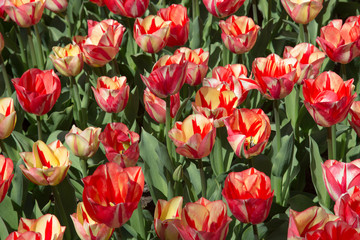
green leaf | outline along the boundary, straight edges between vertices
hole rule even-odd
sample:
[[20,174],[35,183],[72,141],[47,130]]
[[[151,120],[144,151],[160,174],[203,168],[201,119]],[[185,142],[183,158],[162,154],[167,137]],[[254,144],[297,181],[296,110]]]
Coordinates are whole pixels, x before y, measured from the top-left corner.
[[201,30],[200,22],[199,17],[195,17],[197,18],[190,20],[190,31],[189,35],[190,43],[190,48],[193,49],[199,48],[201,45],[201,39],[202,38],[198,37],[202,35]]
[[1,202],[0,207],[0,219],[1,217],[3,221],[9,225],[11,231],[17,229],[19,221],[18,218],[17,212],[14,210],[11,198],[7,196],[5,196],[4,200]]
[[9,234],[6,226],[2,218],[0,216],[0,239],[6,239]]
[[282,144],[280,151],[272,158],[272,164],[273,162],[272,171],[272,176],[281,177],[283,176],[285,172],[288,168],[291,161],[293,155],[294,145],[294,139],[293,134],[287,136],[283,136],[281,140]]

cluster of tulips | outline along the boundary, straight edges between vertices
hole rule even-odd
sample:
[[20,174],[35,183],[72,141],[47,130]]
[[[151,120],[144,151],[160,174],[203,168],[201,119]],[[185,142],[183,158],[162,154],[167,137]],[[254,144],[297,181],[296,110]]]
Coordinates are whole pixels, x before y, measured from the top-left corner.
[[[141,200],[146,182],[151,180],[137,164],[141,154],[140,136],[133,127],[119,122],[119,115],[128,105],[131,89],[126,76],[100,74],[94,86],[87,75],[84,93],[81,98],[78,81],[80,73],[110,65],[117,74],[119,70],[116,58],[125,34],[131,34],[137,45],[130,43],[126,45],[150,54],[153,60],[165,48],[173,50],[172,54],[164,54],[155,61],[151,71],[139,74],[144,86],[142,102],[147,115],[163,127],[163,138],[171,165],[184,167],[179,159],[196,165],[200,174],[202,197],[183,205],[184,197],[175,193],[166,200],[158,198],[154,214],[153,227],[159,239],[227,239],[232,214],[240,223],[252,224],[255,237],[259,235],[256,225],[264,222],[269,215],[274,196],[277,204],[284,205],[284,188],[267,175],[253,167],[252,159],[262,153],[267,146],[272,130],[268,113],[259,108],[243,108],[253,91],[258,91],[266,99],[274,102],[275,136],[271,144],[278,153],[282,148],[279,109],[280,101],[296,90],[294,112],[298,115],[301,92],[304,106],[318,126],[329,128],[328,159],[322,165],[322,178],[331,199],[335,201],[334,214],[329,213],[323,207],[312,207],[300,212],[289,209],[288,239],[360,239],[360,160],[345,163],[336,160],[335,126],[351,115],[350,125],[360,137],[360,106],[352,79],[346,81],[333,71],[319,72],[326,57],[344,66],[360,55],[360,16],[352,16],[343,21],[337,18],[321,28],[321,35],[315,40],[323,51],[304,41],[294,47],[286,46],[283,51],[283,58],[274,53],[264,57],[258,57],[251,63],[251,75],[243,63],[235,63],[214,67],[209,74],[210,51],[180,47],[188,43],[190,23],[186,7],[176,3],[158,10],[156,14],[140,18],[148,10],[149,0],[89,0],[101,7],[105,6],[114,14],[120,15],[125,19],[136,18],[130,30],[114,19],[106,19],[101,21],[87,20],[88,36],[71,36],[73,42],[64,47],[53,46],[53,53],[49,56],[56,70],[45,70],[43,53],[38,53],[22,76],[9,81],[3,67],[6,97],[0,98],[0,141],[9,137],[16,126],[17,118],[14,101],[11,97],[14,88],[18,103],[29,116],[35,115],[39,133],[30,153],[23,150],[19,155],[23,162],[19,167],[24,176],[35,185],[51,186],[60,219],[50,213],[35,219],[21,218],[17,231],[10,233],[5,240],[26,239],[70,240],[69,225],[57,186],[66,179],[73,160],[79,161],[81,169],[82,200],[78,200],[76,212],[70,216],[79,239],[108,239],[132,217],[134,211],[142,215]],[[260,28],[251,17],[234,15],[246,0],[202,0],[206,8],[216,18],[228,18],[219,22],[223,44],[232,53],[240,55],[251,51],[256,42]],[[217,170],[227,175],[221,192],[224,200],[206,199],[207,194],[204,162],[215,150],[219,132],[225,127],[228,143],[237,157],[245,159],[249,168],[239,172],[228,171],[222,162]],[[45,8],[57,13],[65,11],[68,5],[67,0],[0,0],[0,17],[7,21],[12,21],[22,28],[34,28],[37,36],[37,24],[41,19]],[[52,110],[62,93],[61,78],[68,79],[74,124],[65,137],[65,145],[59,139],[48,144],[43,141],[43,117]],[[306,25],[318,15],[323,6],[323,0],[281,0],[282,6],[295,23]],[[0,202],[5,199],[13,177],[14,163],[0,144]],[[112,114],[111,122],[102,130],[99,126],[91,126],[87,120],[90,96],[94,98],[101,111]],[[95,171],[89,171],[89,161],[98,151],[101,143],[108,162],[97,166]],[[188,106],[192,112],[181,121],[183,111]],[[0,55],[5,45],[0,32]],[[139,217],[140,228],[145,228],[143,218]],[[181,91],[188,92],[187,99],[182,99]],[[38,38],[37,51],[41,50],[41,43]],[[298,130],[296,123],[293,127],[296,135]],[[71,153],[77,157],[70,161]]]

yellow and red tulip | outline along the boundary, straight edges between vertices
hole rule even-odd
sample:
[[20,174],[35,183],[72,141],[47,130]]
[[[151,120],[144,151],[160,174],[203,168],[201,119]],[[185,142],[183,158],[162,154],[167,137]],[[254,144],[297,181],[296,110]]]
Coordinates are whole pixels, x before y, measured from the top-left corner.
[[15,0],[6,0],[3,8],[9,17],[19,26],[24,28],[32,26],[38,23],[40,20],[42,16],[45,5],[46,0],[27,0],[23,1]]
[[55,12],[56,13],[65,11],[68,5],[68,0],[46,0],[45,3],[45,7],[53,12]]
[[4,240],[42,240],[42,236],[40,233],[32,232],[34,231],[29,231],[21,233],[17,231],[10,233],[9,236]]
[[149,4],[149,0],[103,0],[110,11],[111,11],[116,14],[130,18],[134,18],[139,17],[143,15],[147,9]]
[[6,195],[11,183],[12,179],[14,175],[12,172],[13,172],[13,163],[11,159],[10,158],[6,158],[2,155],[0,155],[0,203],[3,201]]
[[336,200],[334,208],[334,213],[347,223],[352,227],[358,229],[360,225],[360,207],[359,209],[360,203],[360,187],[359,185],[355,185],[355,186],[347,190],[347,192],[342,195]]
[[67,76],[76,76],[82,71],[84,63],[83,58],[83,54],[80,49],[81,48],[77,45],[69,44],[64,47],[59,47],[57,46],[52,48],[54,55],[52,54],[51,53],[49,57],[52,61],[54,66],[62,75]]
[[213,15],[220,18],[226,17],[234,13],[242,6],[245,1],[246,0],[203,0],[203,2],[207,10]]
[[289,15],[296,23],[303,24],[307,24],[316,18],[316,17],[319,13],[323,7],[323,0],[281,0],[281,2],[284,8]]
[[5,97],[7,98],[0,98],[0,139],[4,139],[10,136],[15,127],[17,118],[16,112],[14,106],[13,99],[9,97]]
[[360,136],[360,101],[354,101],[352,105],[349,112],[351,116],[351,120],[349,120],[349,122],[352,128],[354,129],[358,136]]

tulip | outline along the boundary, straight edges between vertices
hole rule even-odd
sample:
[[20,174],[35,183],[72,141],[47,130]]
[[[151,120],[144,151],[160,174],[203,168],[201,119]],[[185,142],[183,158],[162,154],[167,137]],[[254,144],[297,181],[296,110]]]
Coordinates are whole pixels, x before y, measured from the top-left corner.
[[349,112],[351,116],[351,120],[349,120],[349,122],[352,128],[354,129],[358,136],[360,136],[360,101],[354,101],[352,105]]
[[84,59],[86,63],[93,67],[101,67],[103,66],[115,58],[116,54],[118,53],[125,29],[121,24],[114,20],[110,19],[107,19],[100,22],[88,20],[88,36],[75,36],[73,40],[80,48],[84,55]]
[[296,81],[296,70],[297,60],[294,58],[281,59],[277,54],[271,54],[265,58],[256,58],[252,64],[252,71],[255,76],[255,80],[259,86],[259,90],[266,98],[270,100],[281,99],[289,95],[293,88]]
[[66,134],[65,139],[66,142],[73,154],[81,158],[87,159],[92,157],[97,151],[99,147],[100,142],[99,141],[99,136],[101,132],[101,128],[89,127],[87,128],[83,131],[75,126],[74,124],[68,134]]
[[205,157],[209,155],[215,142],[216,132],[214,125],[213,120],[207,118],[202,115],[198,114],[190,115],[182,122],[176,122],[174,127],[170,130],[168,134],[170,138],[175,144],[177,153],[191,159],[199,159]]
[[5,240],[42,240],[42,235],[40,233],[32,232],[34,231],[29,231],[22,233],[21,233],[17,231],[16,232],[12,232]]
[[95,221],[99,223],[103,223],[109,227],[113,228],[117,228],[121,226],[130,219],[133,212],[137,207],[143,192],[144,184],[144,176],[140,167],[133,167],[121,168],[118,164],[110,162],[99,166],[92,175],[82,179],[84,183],[83,198],[84,206],[89,216]]
[[46,0],[45,3],[45,7],[50,10],[56,13],[65,11],[68,5],[68,0]]
[[105,6],[105,0],[90,0],[90,2],[92,2],[98,5],[99,7],[104,6]]
[[316,18],[316,17],[319,13],[323,7],[323,0],[281,0],[281,2],[284,8],[289,15],[296,23],[303,24],[307,24]]
[[347,21],[343,24],[342,19],[335,19],[330,22],[327,26],[322,27],[320,31],[321,33],[320,37],[317,37],[316,41],[329,58],[334,62],[338,62],[342,64],[346,64],[353,60],[356,57],[360,55],[360,22],[356,21]]
[[181,47],[181,48],[175,50],[174,55],[184,53],[184,61],[188,61],[187,70],[186,83],[192,86],[199,85],[203,79],[206,75],[208,68],[209,52],[204,50],[200,48],[193,50],[190,49],[185,47]]
[[42,216],[37,219],[29,219],[21,218],[19,224],[18,228],[18,232],[23,233],[27,231],[31,231],[33,232],[40,233],[42,237],[40,238],[43,240],[62,240],[64,235],[65,229],[66,227],[60,225],[60,223],[56,216],[51,214],[47,214]]
[[3,201],[6,195],[11,183],[14,174],[12,174],[13,170],[13,163],[11,159],[10,158],[6,158],[2,155],[0,155],[0,203]]
[[152,93],[161,98],[165,98],[171,95],[178,93],[185,82],[186,78],[187,63],[184,59],[184,54],[177,54],[172,56],[168,55],[164,55],[157,61],[153,67],[152,71],[148,77],[141,75],[142,80]]
[[312,79],[316,77],[319,73],[320,68],[325,58],[325,53],[322,52],[317,48],[313,45],[309,43],[300,43],[294,47],[286,46],[284,50],[283,57],[286,58],[296,58],[299,62],[301,72],[296,84],[302,84],[304,79]]
[[288,234],[287,239],[290,240],[304,239],[305,235],[314,231],[318,230],[322,230],[327,223],[339,220],[339,217],[332,214],[327,213],[325,209],[321,208],[322,207],[313,206],[301,212],[297,212],[291,209],[289,213],[289,221]]
[[77,45],[69,44],[64,47],[53,47],[52,49],[55,55],[51,54],[50,55],[49,57],[52,61],[54,66],[62,75],[67,76],[76,76],[82,71],[83,67],[83,54],[80,49],[81,48]]
[[40,20],[42,16],[46,1],[44,0],[21,1],[17,0],[6,0],[5,3],[4,7],[3,7],[8,16],[19,26],[24,28],[32,26],[38,23]]
[[210,13],[216,17],[223,18],[235,13],[243,4],[246,0],[203,0],[203,2],[206,8]]
[[7,97],[5,98],[0,98],[0,139],[4,139],[10,136],[15,127],[17,118],[16,112],[14,108],[13,98]]
[[212,202],[204,198],[200,198],[199,200],[193,203],[187,203],[182,211],[181,221],[181,225],[177,224],[176,226],[182,239],[187,240],[195,240],[199,239],[214,240],[225,240],[228,230],[231,219],[227,214],[227,208],[225,203],[221,200],[214,201]]
[[267,143],[271,133],[271,128],[269,119],[267,115],[260,109],[247,109],[244,108],[240,109],[236,109],[230,117],[224,120],[228,135],[227,140],[237,156],[240,157],[250,158],[258,155],[263,151]]
[[105,3],[109,10],[114,13],[126,17],[130,18],[134,18],[142,16],[145,12],[148,7],[149,3],[149,0],[104,0]]
[[344,120],[346,117],[353,102],[357,95],[356,93],[351,93],[354,88],[353,79],[344,82],[341,77],[332,71],[328,71],[320,74],[315,80],[313,79],[304,80],[303,92],[304,96],[304,104],[316,123],[321,126],[329,127]]
[[360,236],[358,231],[345,222],[340,220],[341,221],[337,221],[327,222],[322,230],[317,230],[313,232],[307,233],[305,239],[310,240],[334,240],[343,239],[360,240]]
[[173,223],[181,219],[182,206],[183,200],[183,196],[178,196],[180,197],[175,197],[168,201],[160,199],[157,203],[154,214],[154,226],[157,236],[162,240],[175,240],[180,239],[179,233],[178,233],[174,224]]
[[104,145],[107,159],[111,162],[114,162],[120,165],[122,168],[135,166],[138,160],[139,156],[139,135],[136,133],[128,129],[127,126],[121,123],[108,123],[103,132],[100,134],[99,139],[103,145]]
[[59,140],[57,140],[47,145],[43,142],[39,140],[33,144],[33,152],[23,152],[19,154],[23,160],[25,164],[19,166],[25,177],[29,179],[32,182],[38,185],[49,185],[54,186],[60,183],[66,176],[68,169],[70,168],[71,162],[69,159],[69,152],[62,144]]
[[5,0],[0,0],[0,17],[1,19],[5,19],[6,15],[5,9],[4,8],[5,4]]
[[335,215],[339,216],[342,220],[346,221],[348,224],[354,228],[359,228],[360,224],[360,197],[359,199],[360,193],[360,187],[359,185],[355,185],[355,186],[347,190],[347,192],[342,195],[337,199],[335,203],[334,210]]
[[19,78],[12,79],[12,83],[13,83],[17,94],[17,98],[22,108],[27,112],[32,113],[39,116],[43,115],[49,112],[52,108],[59,97],[61,92],[61,85],[59,77],[55,74],[53,70],[45,70],[43,71],[39,69],[34,68],[28,70]]
[[222,193],[228,204],[230,210],[235,217],[240,221],[244,223],[258,224],[264,221],[269,214],[274,194],[271,190],[270,178],[263,173],[253,168],[251,168],[240,172],[232,172],[227,176]]
[[239,17],[234,15],[229,17],[226,21],[222,20],[218,23],[222,31],[221,38],[227,48],[232,52],[236,54],[242,54],[251,50],[255,44],[260,27],[254,23],[253,19],[245,16]]
[[159,16],[165,21],[171,21],[170,28],[170,35],[168,41],[166,45],[171,47],[176,46],[181,46],[185,44],[187,42],[188,38],[190,21],[187,15],[187,8],[179,4],[172,4],[167,8],[163,8],[158,11],[157,14]]
[[331,198],[335,201],[343,194],[347,192],[347,190],[356,185],[360,185],[360,158],[349,163],[345,163],[334,160],[329,160],[325,161],[322,165],[323,178],[325,183],[325,185]]
[[116,76],[112,78],[104,76],[97,78],[97,83],[96,90],[93,86],[92,88],[96,101],[102,110],[111,113],[118,113],[124,110],[129,98],[129,94],[130,88],[125,81],[127,80],[125,76],[118,77]]
[[98,223],[96,222],[90,217],[85,208],[83,202],[79,202],[77,206],[77,212],[71,215],[71,218],[74,224],[75,228],[77,234],[81,240],[108,240],[111,236],[114,230],[114,229],[109,227],[104,224]]
[[[0,32],[0,55],[2,51],[3,50],[5,45],[3,36]],[[0,7],[1,9],[1,5]]]
[[[144,91],[143,99],[146,111],[152,119],[159,123],[165,123],[166,121],[166,103],[163,99],[156,97],[147,87]],[[170,96],[170,113],[171,119],[175,117],[180,107],[180,94],[178,93]]]
[[228,118],[233,112],[233,111],[237,106],[237,98],[234,92],[225,90],[223,91],[219,91],[215,88],[207,87],[201,87],[197,92],[195,96],[195,102],[192,103],[192,107],[195,114],[201,114],[206,117],[214,120],[214,125],[216,128],[224,126],[224,120]]

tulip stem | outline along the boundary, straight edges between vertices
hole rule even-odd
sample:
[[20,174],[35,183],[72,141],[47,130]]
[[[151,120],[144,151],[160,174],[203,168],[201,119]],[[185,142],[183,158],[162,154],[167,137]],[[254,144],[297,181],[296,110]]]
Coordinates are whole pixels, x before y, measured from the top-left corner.
[[31,28],[27,28],[28,32],[28,42],[30,50],[30,54],[33,68],[34,67],[39,67],[39,66],[36,59],[35,49],[33,41],[32,33],[30,29]]
[[169,96],[165,98],[166,104],[166,117],[165,134],[167,150],[169,155],[170,159],[172,159],[172,148],[170,139],[168,135],[169,130],[170,132],[171,125],[171,121],[172,121],[170,113],[171,111],[171,105],[170,107],[171,100],[170,96]]
[[199,17],[200,15],[199,0],[192,0],[192,13],[193,21],[197,18],[195,17]]
[[331,160],[336,160],[336,126],[335,124],[330,127],[328,127],[328,134],[327,138],[328,150],[328,159]]
[[296,124],[298,117],[299,112],[299,108],[300,100],[299,102],[300,96],[299,97],[300,91],[300,85],[296,84],[295,85],[295,89],[296,93],[295,98],[294,112],[295,120],[294,132],[294,136],[296,140],[299,140],[299,126],[300,125]]
[[[89,78],[86,78],[85,81],[85,93],[81,103],[80,113],[82,114],[81,123],[81,124],[84,130],[86,128],[87,124],[88,117],[87,112],[88,107],[89,103],[89,97],[90,93],[91,85]],[[80,95],[79,98],[80,100]]]
[[267,21],[269,21],[271,18],[272,8],[271,10],[272,6],[272,0],[268,0],[268,17]]
[[141,202],[141,199],[138,204],[137,212],[138,216],[138,221],[135,223],[140,226],[138,228],[140,231],[140,233],[139,233],[142,239],[146,239],[146,236],[144,223],[143,210]]
[[43,52],[42,47],[41,40],[39,32],[37,25],[34,25],[35,32],[37,40],[36,42],[37,44],[37,49],[36,47],[37,53],[36,57],[37,56],[39,68],[42,70],[44,70],[44,63]]
[[11,97],[12,93],[10,82],[8,76],[4,62],[2,55],[0,53],[0,63],[3,76],[5,84],[5,86],[8,97]]
[[72,76],[69,77],[70,81],[70,92],[72,96],[73,108],[73,113],[74,119],[77,125],[82,127],[81,124],[81,115],[79,115],[80,100],[78,87],[74,77]]
[[200,158],[198,162],[198,166],[200,173],[201,183],[201,187],[202,197],[206,198],[206,187],[207,189],[206,183],[205,172],[204,174],[203,163],[202,158]]
[[62,220],[62,225],[63,223],[66,227],[65,234],[65,238],[66,240],[70,240],[71,239],[70,226],[68,222],[64,207],[62,203],[61,199],[57,186],[52,186],[52,191],[54,195],[55,200],[55,204],[57,208],[60,215],[60,219]]
[[341,76],[344,81],[346,80],[346,64],[341,64]]
[[40,140],[42,140],[42,131],[41,127],[42,129],[41,124],[41,116],[36,115],[37,123],[38,138]]
[[255,23],[258,23],[257,8],[257,0],[252,0],[252,6],[253,14],[253,18]]
[[80,156],[79,160],[80,158],[80,164],[82,172],[83,178],[87,177],[88,173],[87,175],[87,159],[85,158],[81,158]]
[[224,66],[228,64],[229,64],[230,52],[228,48],[223,45],[222,56],[222,63],[223,61],[222,65]]
[[255,240],[259,240],[258,229],[256,224],[254,224],[252,225],[253,229],[254,237]]
[[277,99],[273,101],[274,111],[275,122],[276,128],[276,136],[277,152],[279,152],[281,148],[281,135],[280,124],[279,107],[280,101],[281,100]]
[[24,45],[20,31],[20,28],[18,27],[16,28],[15,28],[18,41],[20,50],[20,54],[21,58],[23,64],[26,64],[27,67],[27,60],[24,48]]
[[111,116],[111,119],[113,123],[118,122],[120,122],[118,118],[117,113],[113,112]]

